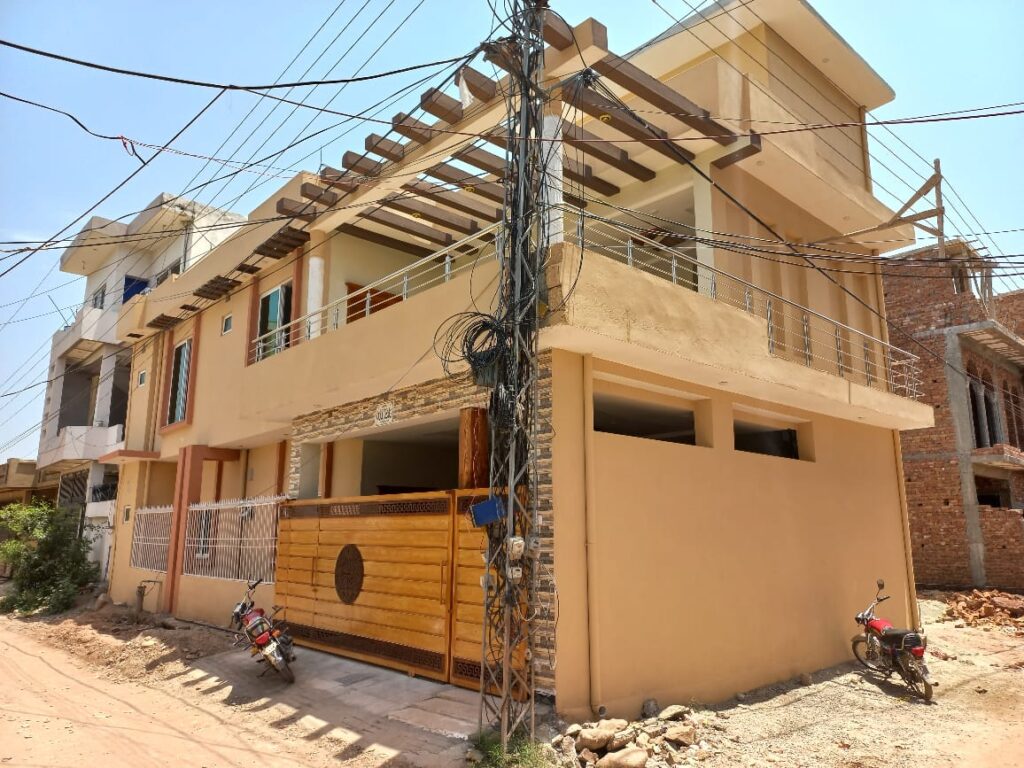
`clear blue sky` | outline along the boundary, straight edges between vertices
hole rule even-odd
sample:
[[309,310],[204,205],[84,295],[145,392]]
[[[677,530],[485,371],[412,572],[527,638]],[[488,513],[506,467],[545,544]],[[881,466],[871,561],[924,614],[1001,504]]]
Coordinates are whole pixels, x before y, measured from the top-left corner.
[[[285,4],[261,0],[239,3],[182,0],[173,4],[116,0],[28,2],[0,3],[0,35],[15,42],[123,67],[210,81],[252,84],[272,82],[336,5],[336,0]],[[882,119],[1024,100],[1024,50],[1019,43],[1024,5],[1014,0],[988,0],[968,4],[939,0],[816,0],[815,7],[894,88],[897,99],[875,113]],[[36,240],[48,237],[90,206],[137,165],[119,144],[91,138],[61,116],[0,99],[0,240]],[[209,91],[95,72],[5,49],[0,50],[0,89],[73,112],[96,131],[162,145],[213,94]],[[1024,116],[900,128],[899,134],[927,158],[941,157],[945,174],[989,231],[1024,226],[1019,179],[1024,178]],[[488,35],[492,16],[485,0],[424,0],[421,8],[364,70],[374,72],[462,54]],[[332,73],[334,77],[350,76],[420,0],[348,0],[290,71],[288,79],[297,79],[347,21],[355,20],[306,78],[321,78],[351,44],[353,48]],[[29,301],[12,324],[0,332],[0,382],[38,351],[41,360],[0,388],[4,392],[45,379],[50,335],[63,324],[48,297],[62,308],[82,301],[83,282],[79,280]],[[624,53],[668,26],[671,21],[650,1],[552,0],[552,6],[574,23],[592,15],[609,26],[611,48]],[[96,212],[112,218],[142,208],[160,191],[179,194],[203,161],[165,154]],[[256,100],[250,94],[229,94],[174,145],[197,154],[211,154]],[[60,251],[41,252],[0,282],[0,305],[22,299],[42,280],[45,291],[73,279],[53,269]],[[0,447],[41,420],[43,386],[14,398],[0,398]],[[336,110],[358,112],[418,76],[351,86],[332,102]],[[262,177],[243,173],[213,200],[245,213],[281,183],[275,178],[234,203],[234,198]],[[273,161],[275,167],[287,167],[315,149],[303,166],[316,169],[321,159],[320,145],[352,125],[339,127]],[[344,149],[360,149],[368,128],[361,126],[322,149],[322,161],[336,166]],[[277,150],[295,137],[314,113],[300,109],[257,156]],[[245,160],[290,111],[281,106],[238,156]],[[34,457],[38,437],[33,431],[0,455]],[[1005,253],[1024,253],[1024,232],[994,237]],[[917,178],[877,144],[872,152],[907,180]],[[881,130],[876,134],[923,173],[929,169]],[[383,112],[384,119],[415,104],[420,88],[414,88],[404,102]],[[878,180],[901,195],[910,190],[875,167]],[[683,0],[661,0],[663,6],[681,18],[689,12]],[[308,131],[333,125],[339,118],[320,115]],[[324,104],[335,91],[324,87],[310,102]],[[196,196],[207,203],[221,187],[216,183]],[[243,137],[242,132],[218,154],[230,155]],[[15,307],[0,307],[1,325]],[[256,113],[261,118],[271,107],[265,102]]]

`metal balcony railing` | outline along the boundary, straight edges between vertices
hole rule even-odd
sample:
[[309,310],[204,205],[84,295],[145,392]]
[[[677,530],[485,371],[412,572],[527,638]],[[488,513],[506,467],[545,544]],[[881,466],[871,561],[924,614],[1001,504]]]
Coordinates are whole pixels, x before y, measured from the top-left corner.
[[[766,344],[771,355],[900,396],[916,399],[920,393],[919,358],[885,341],[698,260],[693,246],[667,246],[646,236],[637,228],[569,206],[562,206],[564,241],[660,278],[764,320]],[[368,285],[361,287],[315,311],[256,338],[248,349],[250,362],[261,361],[297,343],[323,335],[446,282],[484,260],[496,257],[500,222]]]
[[449,281],[458,274],[468,271],[483,260],[496,258],[495,240],[501,226],[499,222],[365,286],[361,287],[313,312],[300,317],[255,339],[249,347],[249,362],[257,362],[280,352],[295,344],[330,332],[407,299],[412,296]]
[[90,502],[103,502],[116,499],[118,487],[118,481],[113,481],[93,486],[90,493]]
[[564,206],[564,240],[593,253],[598,253],[721,303],[730,305],[765,321],[767,350],[772,355],[861,384],[912,399],[919,397],[921,386],[918,357],[871,335],[697,260],[693,247],[672,247],[656,242],[628,225],[574,208]]

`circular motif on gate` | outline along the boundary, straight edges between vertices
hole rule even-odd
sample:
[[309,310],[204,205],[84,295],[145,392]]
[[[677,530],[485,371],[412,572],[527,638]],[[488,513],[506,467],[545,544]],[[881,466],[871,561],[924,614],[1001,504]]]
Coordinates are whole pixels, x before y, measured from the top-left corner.
[[337,557],[335,569],[335,587],[339,598],[346,604],[353,604],[361,592],[364,578],[364,567],[362,555],[358,547],[352,543],[344,546]]

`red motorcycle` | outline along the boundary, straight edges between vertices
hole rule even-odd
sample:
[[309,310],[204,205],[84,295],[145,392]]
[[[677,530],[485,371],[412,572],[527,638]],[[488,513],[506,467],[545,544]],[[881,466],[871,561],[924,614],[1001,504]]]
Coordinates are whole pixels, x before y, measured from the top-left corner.
[[874,610],[877,605],[890,597],[880,595],[886,584],[880,578],[877,582],[878,590],[875,599],[866,610],[855,616],[856,622],[865,628],[865,632],[852,638],[852,650],[859,662],[869,669],[889,677],[894,671],[898,673],[915,694],[927,702],[931,700],[935,684],[931,679],[924,657],[928,639],[919,631],[894,628],[889,621],[875,616]]
[[243,634],[237,637],[236,645],[246,641],[252,656],[261,656],[257,661],[261,663],[265,662],[279,674],[286,682],[291,683],[295,680],[294,673],[289,665],[295,658],[292,639],[281,623],[274,621],[274,616],[280,611],[280,607],[275,607],[269,618],[263,609],[254,606],[254,591],[263,579],[247,584],[246,595],[233,609],[230,625],[231,629],[240,629]]

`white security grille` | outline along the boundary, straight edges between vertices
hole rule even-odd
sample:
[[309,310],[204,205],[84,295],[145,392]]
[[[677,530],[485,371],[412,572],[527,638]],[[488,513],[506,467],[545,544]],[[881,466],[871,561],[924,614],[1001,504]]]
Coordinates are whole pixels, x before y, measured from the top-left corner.
[[248,499],[235,499],[216,502],[202,502],[190,505],[186,525],[183,574],[233,580],[262,580],[273,583],[274,577],[279,506],[284,497],[261,497]]
[[168,561],[168,550],[172,510],[170,505],[157,507],[146,507],[137,509],[134,515],[134,521],[130,563],[132,567],[142,569],[166,573]]

